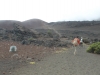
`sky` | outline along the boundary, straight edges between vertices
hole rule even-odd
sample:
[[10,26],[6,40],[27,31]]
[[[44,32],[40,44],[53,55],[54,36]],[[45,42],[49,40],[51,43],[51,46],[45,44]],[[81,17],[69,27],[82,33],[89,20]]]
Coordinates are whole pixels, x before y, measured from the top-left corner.
[[82,21],[87,20],[85,21],[89,20],[89,21],[93,20],[97,20],[99,19],[100,21],[100,0],[0,0],[0,20],[12,20],[23,21],[31,19],[40,19],[45,21],[48,22],[65,21]]

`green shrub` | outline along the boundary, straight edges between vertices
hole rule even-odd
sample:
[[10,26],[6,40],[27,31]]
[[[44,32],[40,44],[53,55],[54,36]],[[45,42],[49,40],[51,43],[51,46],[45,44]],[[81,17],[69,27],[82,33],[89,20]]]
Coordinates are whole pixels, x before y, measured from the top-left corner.
[[11,50],[13,53],[15,51],[15,47],[12,47]]
[[27,39],[29,40],[27,41],[33,41],[35,39],[31,37]]
[[87,52],[92,53],[100,54],[100,42],[97,42],[92,44],[88,47]]

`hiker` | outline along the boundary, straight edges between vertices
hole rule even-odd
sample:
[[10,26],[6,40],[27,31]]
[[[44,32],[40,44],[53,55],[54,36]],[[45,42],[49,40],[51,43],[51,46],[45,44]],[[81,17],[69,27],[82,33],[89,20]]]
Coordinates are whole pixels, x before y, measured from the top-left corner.
[[78,36],[75,38],[74,39],[72,42],[72,44],[73,44],[75,49],[74,54],[75,56],[76,54],[76,46],[79,46],[80,44],[80,39],[78,37]]

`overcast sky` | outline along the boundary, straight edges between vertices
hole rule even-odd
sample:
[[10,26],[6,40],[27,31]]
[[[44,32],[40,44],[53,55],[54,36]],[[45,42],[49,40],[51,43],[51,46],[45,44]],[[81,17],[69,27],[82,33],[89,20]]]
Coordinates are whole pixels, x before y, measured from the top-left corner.
[[80,20],[78,21],[85,20],[91,20],[100,19],[100,0],[0,0],[0,20],[14,20],[23,21],[36,18],[43,20],[47,22],[62,21],[73,21],[78,20],[76,21]]

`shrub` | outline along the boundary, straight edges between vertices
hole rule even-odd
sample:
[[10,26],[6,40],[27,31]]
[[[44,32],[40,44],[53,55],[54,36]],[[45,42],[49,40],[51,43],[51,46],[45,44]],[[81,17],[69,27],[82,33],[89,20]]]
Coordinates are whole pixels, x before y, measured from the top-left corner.
[[17,47],[15,46],[10,46],[10,48],[9,52],[16,52],[17,51]]
[[31,37],[27,39],[29,40],[27,41],[33,41],[35,39]]
[[86,43],[90,43],[89,39],[85,39],[87,38],[83,39],[83,42]]
[[99,40],[98,39],[94,39],[94,42],[98,42]]
[[52,32],[50,31],[47,32],[48,36],[52,38],[53,36]]
[[97,42],[92,44],[88,47],[87,52],[92,53],[100,54],[100,42]]

